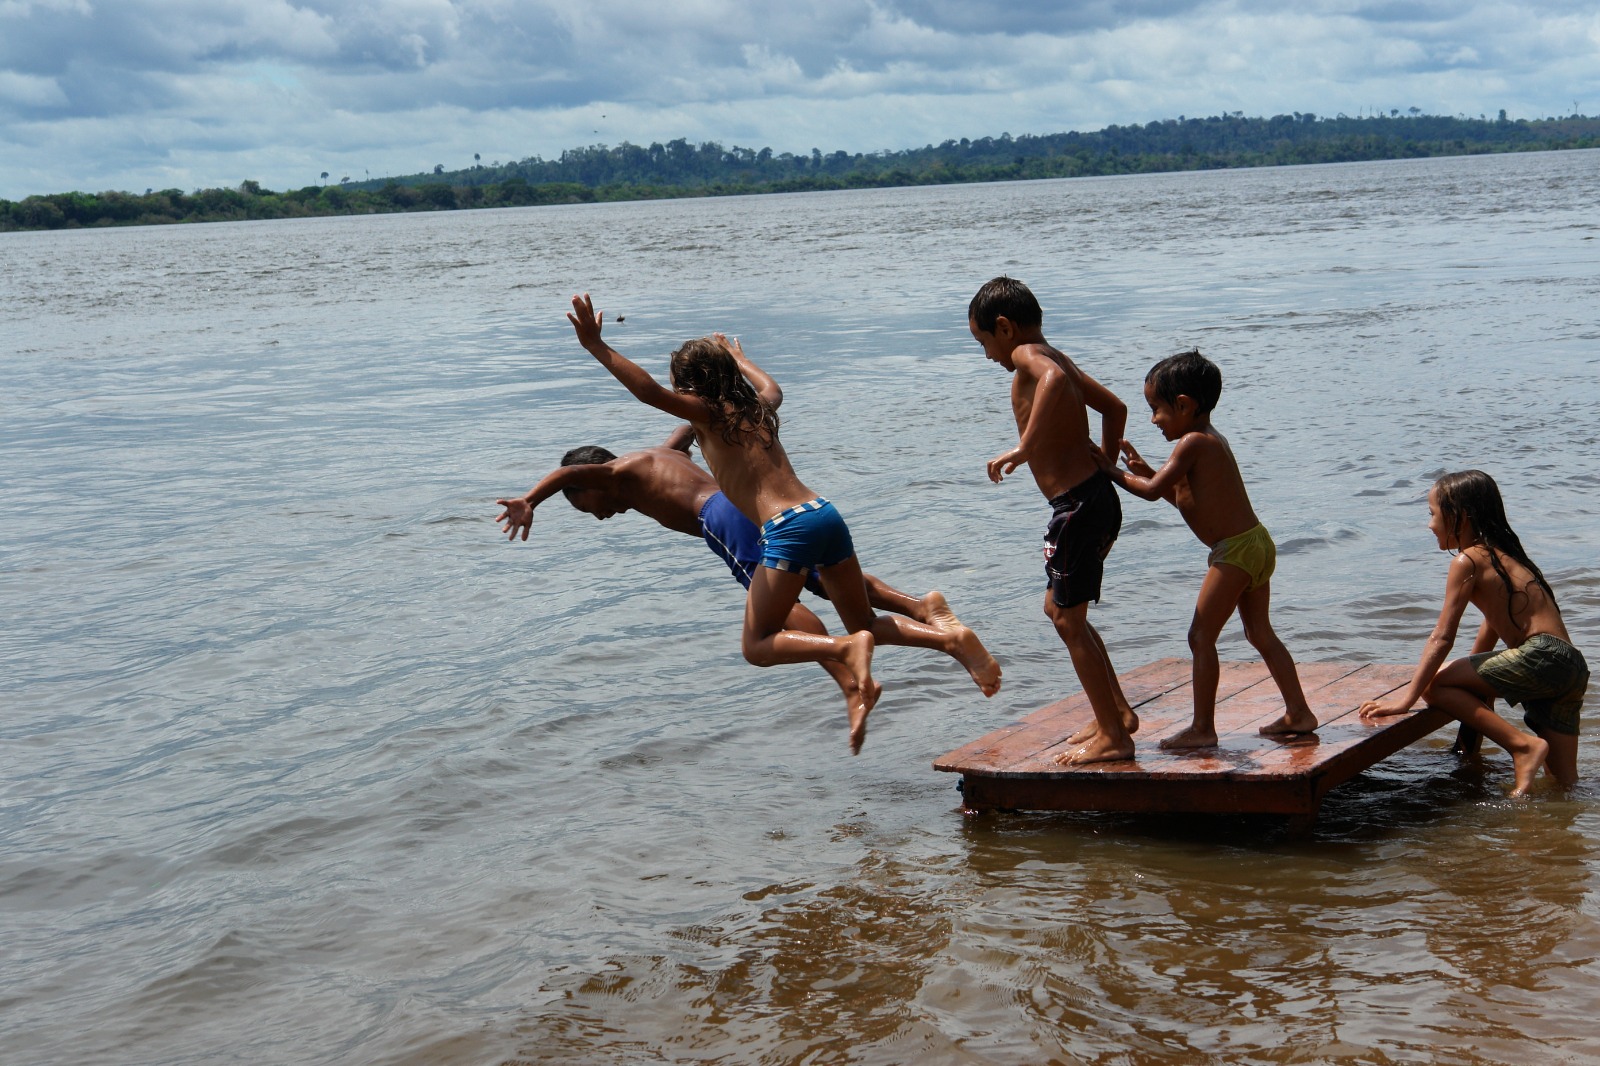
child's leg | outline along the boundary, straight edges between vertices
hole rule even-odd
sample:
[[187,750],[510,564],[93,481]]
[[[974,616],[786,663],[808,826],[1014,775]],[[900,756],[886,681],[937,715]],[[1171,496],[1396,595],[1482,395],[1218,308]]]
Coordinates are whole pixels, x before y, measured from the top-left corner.
[[1134,744],[1119,709],[1115,675],[1103,642],[1087,620],[1087,601],[1067,608],[1055,604],[1053,593],[1046,591],[1045,610],[1068,649],[1073,665],[1095,717],[1097,729],[1082,747],[1054,756],[1057,764],[1072,765],[1098,761],[1114,761],[1133,758]]
[[1480,676],[1466,657],[1454,661],[1439,671],[1424,693],[1427,703],[1444,711],[1505,749],[1513,758],[1515,781],[1511,796],[1526,795],[1551,749],[1543,738],[1522,733],[1490,708],[1496,694]]
[[1544,764],[1546,769],[1562,788],[1573,788],[1578,782],[1577,760],[1578,736],[1557,732],[1552,729],[1534,727],[1535,733],[1547,743],[1549,749]]
[[[1113,700],[1125,730],[1131,735],[1136,733],[1139,727],[1139,719],[1129,703],[1111,664],[1109,654],[1100,635],[1097,630],[1089,625],[1089,632],[1098,645],[1107,670],[1107,682],[1110,688]],[[1068,738],[1068,744],[1085,744],[1098,733],[1098,722],[1094,721]]]
[[804,575],[760,565],[753,575],[747,600],[742,638],[742,649],[748,662],[763,667],[784,663],[829,661],[841,663],[848,669],[868,710],[877,697],[878,690],[869,673],[873,644],[870,633],[839,637],[796,631],[784,627],[804,582]]
[[1194,716],[1191,726],[1159,742],[1162,749],[1184,749],[1214,746],[1217,742],[1214,720],[1215,702],[1220,673],[1216,642],[1221,630],[1233,613],[1251,578],[1245,571],[1232,565],[1219,563],[1208,567],[1187,635],[1192,657],[1192,688]]
[[874,614],[869,601],[866,583],[857,558],[852,556],[820,570],[823,585],[846,627],[853,632],[864,630],[872,632],[875,643],[919,647],[942,651],[961,662],[986,696],[992,696],[1000,688],[1001,672],[999,666],[970,629],[960,625],[949,629],[937,628],[900,616]]
[[[819,617],[804,605],[796,602],[785,621],[785,629],[824,636],[828,635],[826,627]],[[859,688],[851,671],[840,662],[824,660],[818,663],[837,684],[845,698],[847,709],[853,708],[858,696]]]
[[942,593],[932,590],[919,599],[890,585],[870,574],[863,574],[867,589],[869,604],[873,610],[889,612],[906,616],[937,628],[953,628],[961,624],[950,609]]
[[1308,733],[1316,730],[1318,723],[1305,698],[1294,660],[1272,628],[1269,619],[1270,585],[1269,581],[1254,589],[1246,589],[1239,599],[1238,610],[1247,639],[1260,653],[1284,699],[1286,714],[1258,730],[1261,735],[1270,736]]

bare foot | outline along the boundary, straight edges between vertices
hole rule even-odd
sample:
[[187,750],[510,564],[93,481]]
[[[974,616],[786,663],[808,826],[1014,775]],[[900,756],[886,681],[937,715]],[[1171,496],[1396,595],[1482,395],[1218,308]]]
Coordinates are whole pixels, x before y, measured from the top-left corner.
[[[1099,723],[1092,720],[1089,724],[1067,738],[1067,744],[1085,744],[1099,733]],[[1124,728],[1130,736],[1137,732],[1140,722],[1136,714],[1130,709],[1121,715]]]
[[961,628],[961,624],[942,593],[932,589],[921,601],[922,616],[919,620],[938,629],[947,631]]
[[874,648],[874,640],[870,632],[862,630],[843,638],[847,645],[842,663],[850,672],[856,683],[858,699],[850,704],[850,733],[852,753],[858,753],[866,734],[866,719],[881,694],[881,685],[871,677],[870,669]]
[[1307,708],[1297,713],[1291,710],[1272,722],[1259,728],[1258,733],[1266,737],[1310,733],[1315,731],[1319,722]]
[[852,755],[859,754],[867,733],[866,723],[868,715],[881,694],[881,684],[872,679],[867,690],[858,689],[859,698],[852,700],[849,706],[849,717],[850,727],[849,738]]
[[1131,738],[1121,744],[1114,744],[1097,734],[1089,743],[1072,751],[1059,753],[1052,758],[1058,765],[1071,766],[1103,761],[1122,761],[1132,759],[1134,755],[1134,745]]
[[988,652],[975,633],[967,627],[959,625],[951,633],[953,640],[952,655],[966,667],[975,682],[986,697],[992,697],[1001,687],[1001,667]]
[[1531,736],[1528,743],[1528,748],[1521,754],[1512,753],[1515,773],[1515,786],[1510,795],[1515,798],[1525,796],[1531,788],[1549,752],[1549,744],[1541,738]]
[[1160,748],[1166,750],[1179,750],[1212,747],[1217,746],[1218,738],[1214,729],[1202,730],[1192,724],[1177,734],[1163,739],[1159,743]]

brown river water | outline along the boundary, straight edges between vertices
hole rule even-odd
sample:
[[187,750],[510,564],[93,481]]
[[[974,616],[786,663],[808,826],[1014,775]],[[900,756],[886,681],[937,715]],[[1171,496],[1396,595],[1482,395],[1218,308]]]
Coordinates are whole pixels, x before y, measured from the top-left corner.
[[[1152,457],[1166,450],[1138,403],[1148,365],[1194,343],[1221,365],[1226,385],[1215,416],[1280,547],[1273,621],[1298,659],[1414,662],[1439,606],[1446,563],[1426,530],[1425,489],[1443,470],[1488,469],[1590,661],[1600,658],[1600,213],[1600,151],[1027,183],[230,225],[0,235],[0,484],[0,691],[0,1063],[572,1064],[1600,1062],[1600,749],[1586,708],[1578,789],[1511,801],[1505,754],[1460,764],[1443,730],[1332,792],[1313,835],[1292,840],[1272,818],[965,813],[937,756],[1079,688],[1043,613],[1038,540],[1049,512],[1026,476],[990,485],[983,464],[1014,441],[1005,378],[967,335],[964,307],[979,282],[1009,271],[1040,294],[1048,337],[1131,403],[1130,438]],[[607,338],[660,375],[677,342],[715,329],[734,334],[786,388],[784,439],[803,479],[841,506],[867,570],[913,592],[939,587],[1005,666],[1004,690],[986,701],[951,661],[901,648],[877,656],[885,692],[862,755],[849,756],[841,703],[814,667],[750,668],[737,652],[742,594],[702,545],[630,513],[602,524],[552,499],[525,543],[507,544],[494,523],[495,497],[527,489],[575,443],[627,450],[664,439],[672,423],[635,403],[576,346],[562,312],[580,290],[612,314]],[[1206,557],[1170,508],[1131,500],[1094,619],[1120,669],[1179,654]],[[1253,655],[1234,625],[1223,657]]]

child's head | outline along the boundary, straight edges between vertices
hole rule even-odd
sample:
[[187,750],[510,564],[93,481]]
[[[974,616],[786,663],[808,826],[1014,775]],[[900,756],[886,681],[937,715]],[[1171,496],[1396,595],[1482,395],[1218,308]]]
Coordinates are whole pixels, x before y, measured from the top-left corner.
[[[620,509],[599,498],[606,495],[596,488],[582,489],[569,486],[560,490],[574,508],[597,517],[607,517]],[[611,462],[617,456],[603,447],[596,445],[585,445],[568,450],[561,459],[560,466],[565,467],[577,465],[599,465]]]
[[1488,547],[1490,563],[1504,583],[1508,597],[1508,611],[1514,616],[1515,591],[1499,557],[1508,555],[1527,568],[1554,602],[1553,593],[1538,567],[1530,560],[1509,523],[1498,486],[1491,476],[1479,469],[1443,474],[1429,492],[1430,528],[1435,534],[1441,549],[1458,551],[1477,545]]
[[775,410],[764,403],[743,374],[729,349],[715,338],[703,337],[685,343],[672,353],[670,364],[670,379],[675,391],[700,397],[709,404],[711,427],[729,444],[738,443],[746,433],[756,433],[766,444],[776,437],[779,421]]
[[1220,397],[1222,378],[1219,369],[1195,348],[1165,358],[1153,366],[1147,374],[1145,383],[1151,395],[1176,408],[1180,396],[1187,396],[1194,402],[1196,414],[1209,415]]
[[999,318],[1004,317],[1017,327],[1026,328],[1042,325],[1042,310],[1035,296],[1023,282],[1006,276],[999,276],[982,285],[969,304],[969,319],[976,330],[993,333]]

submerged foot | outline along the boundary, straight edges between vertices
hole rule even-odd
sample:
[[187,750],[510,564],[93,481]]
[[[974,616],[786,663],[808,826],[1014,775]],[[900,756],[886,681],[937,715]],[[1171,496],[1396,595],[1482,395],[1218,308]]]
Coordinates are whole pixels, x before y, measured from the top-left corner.
[[1075,749],[1055,755],[1052,760],[1059,765],[1072,766],[1104,761],[1121,761],[1133,759],[1135,749],[1131,737],[1119,742],[1108,741],[1104,736],[1097,733],[1089,743]]
[[922,616],[919,620],[938,629],[948,631],[957,629],[963,626],[950,607],[944,595],[935,589],[925,595],[921,601],[922,609]]
[[951,653],[967,670],[986,697],[992,697],[1001,687],[1001,668],[972,630],[960,624],[950,632],[954,638]]
[[1307,708],[1297,712],[1289,711],[1279,718],[1259,728],[1258,733],[1267,737],[1310,733],[1315,731],[1319,723],[1315,716]]
[[1192,725],[1178,733],[1159,741],[1159,748],[1166,750],[1180,750],[1215,747],[1219,741],[1214,729],[1204,730]]
[[1543,738],[1532,737],[1526,750],[1522,754],[1512,753],[1515,773],[1515,785],[1510,795],[1514,797],[1526,796],[1533,785],[1539,771],[1548,755],[1549,745]]

